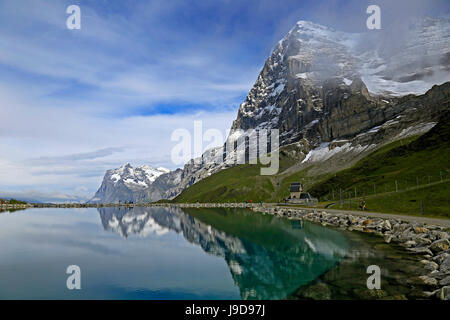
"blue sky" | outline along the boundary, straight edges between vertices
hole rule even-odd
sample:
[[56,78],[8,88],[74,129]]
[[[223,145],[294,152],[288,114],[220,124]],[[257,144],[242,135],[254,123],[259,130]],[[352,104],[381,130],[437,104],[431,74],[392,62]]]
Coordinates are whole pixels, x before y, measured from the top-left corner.
[[[126,162],[174,168],[170,160],[170,151],[174,144],[170,139],[171,132],[179,127],[193,130],[193,120],[202,120],[205,128],[217,128],[225,134],[273,47],[298,20],[309,20],[349,32],[365,32],[366,9],[368,4],[381,5],[383,23],[390,24],[415,15],[435,15],[448,14],[448,4],[444,1],[399,1],[203,0],[127,0],[0,0],[0,195],[11,194],[43,199],[47,197],[70,199],[67,195],[85,198],[93,194],[100,184],[105,170],[117,167]],[[66,7],[75,3],[81,7],[81,30],[67,30],[66,25]]]

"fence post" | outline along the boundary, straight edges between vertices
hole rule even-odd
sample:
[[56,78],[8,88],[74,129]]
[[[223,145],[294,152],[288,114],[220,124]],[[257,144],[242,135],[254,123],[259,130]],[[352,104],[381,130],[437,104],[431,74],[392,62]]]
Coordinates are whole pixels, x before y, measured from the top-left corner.
[[398,184],[396,179],[395,182],[396,192],[398,192]]
[[418,176],[416,176],[417,188],[419,187],[419,180]]
[[376,185],[374,183],[373,187],[374,185],[374,193],[376,196]]
[[441,183],[443,181],[443,177],[442,172],[441,170],[440,173]]
[[421,200],[420,203],[420,211],[423,216],[424,213],[423,200]]

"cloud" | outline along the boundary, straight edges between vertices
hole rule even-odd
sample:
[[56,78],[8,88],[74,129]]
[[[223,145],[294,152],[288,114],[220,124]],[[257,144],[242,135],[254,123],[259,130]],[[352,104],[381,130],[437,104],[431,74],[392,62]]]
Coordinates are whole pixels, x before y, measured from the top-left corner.
[[40,201],[41,202],[51,202],[55,203],[76,202],[84,202],[89,199],[90,199],[90,195],[86,193],[82,194],[77,193],[76,190],[71,194],[45,192],[34,190],[12,191],[4,191],[0,190],[0,198],[12,198],[32,202]]
[[67,161],[69,162],[83,160],[91,160],[105,157],[117,153],[122,152],[127,148],[116,148],[113,147],[109,148],[105,148],[90,152],[73,154],[61,156],[49,157],[44,156],[42,157],[31,159],[28,162],[36,164],[47,164],[58,163]]
[[[102,117],[71,109],[62,109],[57,105],[47,103],[37,104],[23,95],[0,84],[0,93],[3,93],[2,111],[7,117],[0,127],[0,190],[16,191],[38,189],[43,192],[50,193],[76,194],[75,187],[85,187],[88,191],[84,193],[92,196],[98,187],[106,170],[118,167],[127,162],[137,165],[149,164],[156,167],[160,166],[176,169],[170,158],[171,150],[177,143],[170,140],[172,132],[179,128],[184,128],[192,132],[194,121],[202,119],[205,129],[217,128],[225,134],[236,114],[235,110],[223,111],[199,111],[188,113],[137,115],[118,117]],[[14,119],[21,119],[19,125]],[[50,198],[43,196],[37,200]],[[120,147],[103,147],[107,145]],[[72,152],[78,149],[82,152]],[[34,110],[28,107],[34,106]]]
[[[40,189],[39,199],[57,199],[59,195],[78,194],[77,187],[83,188],[83,196],[96,190],[105,171],[128,162],[138,165],[146,164],[175,168],[170,159],[171,143],[170,138],[172,131],[178,128],[191,129],[194,120],[204,120],[206,126],[224,130],[231,125],[238,105],[249,88],[258,71],[257,67],[244,68],[226,57],[237,41],[210,37],[199,37],[190,31],[184,33],[167,27],[164,17],[179,12],[181,1],[174,1],[169,4],[160,1],[142,2],[134,9],[124,12],[125,5],[116,10],[108,10],[110,2],[82,2],[82,30],[77,33],[65,29],[65,2],[25,1],[4,1],[0,2],[0,93],[1,101],[0,152],[0,189],[16,192],[25,192],[29,196],[37,195],[32,190]],[[167,114],[168,105],[171,111]]]
[[[61,2],[50,5],[45,1],[36,0],[19,2],[7,1],[0,13],[0,21],[9,27],[0,29],[0,64],[7,67],[2,78],[13,82],[17,72],[11,72],[11,68],[21,73],[17,80],[17,86],[30,85],[27,80],[45,91],[52,89],[48,96],[60,99],[68,98],[78,103],[78,109],[87,104],[96,107],[84,112],[111,113],[126,108],[131,113],[134,106],[146,104],[149,108],[157,109],[157,103],[170,101],[191,102],[207,104],[228,103],[238,103],[242,96],[251,86],[257,72],[255,68],[243,68],[239,60],[232,61],[227,55],[240,46],[239,39],[215,38],[210,35],[200,37],[188,31],[173,30],[157,17],[157,13],[177,14],[184,3],[178,2],[179,6],[158,4],[148,4],[149,8],[139,7],[143,11],[133,10],[128,18],[120,11],[105,15],[96,7],[81,4],[83,21],[82,30],[70,31],[64,28],[65,12]],[[35,26],[29,29],[19,22],[25,18]],[[146,12],[148,22],[135,23],[143,20],[142,12]],[[27,6],[34,9],[27,12]],[[252,66],[260,65],[262,61]]]

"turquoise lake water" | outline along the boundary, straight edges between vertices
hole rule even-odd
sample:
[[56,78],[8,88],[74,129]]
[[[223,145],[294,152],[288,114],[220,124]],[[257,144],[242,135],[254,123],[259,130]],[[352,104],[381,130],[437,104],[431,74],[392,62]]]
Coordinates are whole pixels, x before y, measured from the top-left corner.
[[[0,213],[0,299],[284,299],[301,287],[309,283],[337,264],[349,249],[348,240],[344,233],[305,222],[293,221],[256,213],[246,209],[197,209],[156,208],[35,209]],[[69,290],[66,285],[67,278],[66,269],[69,265],[78,265],[81,271],[81,290]]]

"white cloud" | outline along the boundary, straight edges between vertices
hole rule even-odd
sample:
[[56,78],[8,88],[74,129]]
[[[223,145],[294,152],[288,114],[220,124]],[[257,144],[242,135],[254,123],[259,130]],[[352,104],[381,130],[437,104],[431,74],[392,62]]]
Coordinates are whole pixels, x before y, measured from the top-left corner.
[[[258,70],[254,65],[245,68],[227,58],[227,50],[232,50],[233,45],[225,39],[197,38],[194,46],[188,38],[182,39],[176,31],[165,28],[160,14],[168,14],[177,5],[154,1],[148,2],[128,17],[119,13],[102,15],[88,5],[82,5],[82,31],[70,31],[65,28],[66,13],[63,2],[25,1],[1,1],[0,9],[0,190],[30,197],[39,195],[43,199],[65,198],[67,194],[80,198],[93,194],[98,187],[105,170],[130,162],[136,165],[146,164],[175,168],[170,159],[170,151],[174,144],[170,139],[172,131],[178,128],[193,130],[193,120],[203,120],[206,128],[217,128],[223,132],[230,127],[241,98],[250,88]],[[158,114],[160,102],[178,108],[171,114]],[[205,111],[193,111],[189,113],[177,105],[200,105]],[[139,116],[139,109],[153,115]]]
[[[23,96],[17,97],[10,91],[2,103],[2,124],[0,128],[1,141],[0,146],[0,190],[9,188],[26,190],[39,188],[51,192],[57,190],[67,193],[80,186],[87,188],[91,194],[98,188],[104,172],[108,169],[117,167],[126,162],[130,162],[136,165],[148,164],[175,168],[170,159],[170,152],[175,143],[170,141],[172,131],[178,128],[185,128],[192,132],[194,120],[202,120],[206,128],[216,128],[225,133],[235,116],[235,111],[225,112],[198,112],[190,114],[139,116],[131,116],[119,118],[105,118],[71,108],[67,109],[59,109],[56,105],[34,104]],[[0,92],[8,91],[0,86]]]
[[[3,24],[12,23],[6,28],[0,28],[0,64],[29,74],[33,77],[40,77],[38,82],[31,85],[54,94],[63,91],[69,94],[80,103],[88,104],[93,103],[102,105],[96,107],[96,111],[111,112],[118,109],[142,104],[151,105],[159,102],[180,101],[195,103],[237,103],[236,98],[242,96],[251,86],[257,72],[253,65],[243,69],[241,65],[227,59],[226,51],[222,46],[218,47],[219,39],[204,38],[194,46],[186,39],[182,39],[179,32],[160,31],[161,25],[155,25],[156,30],[147,30],[150,26],[140,25],[117,14],[100,17],[96,11],[87,6],[82,6],[83,26],[80,31],[70,31],[64,28],[65,24],[57,21],[65,21],[64,9],[60,2],[50,6],[46,1],[36,1],[29,2],[7,2],[0,14],[0,19]],[[85,91],[79,97],[76,93],[80,86],[92,87],[87,96]],[[29,29],[19,22],[26,18],[36,27]],[[20,76],[17,86],[29,85]],[[9,82],[12,78],[10,74],[5,74],[0,77]],[[27,3],[35,10],[26,11]],[[151,20],[155,15],[154,11],[147,19]]]

